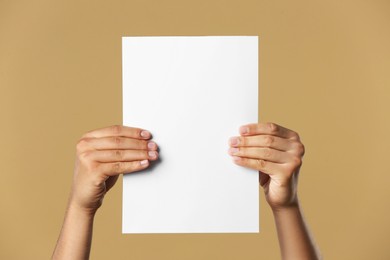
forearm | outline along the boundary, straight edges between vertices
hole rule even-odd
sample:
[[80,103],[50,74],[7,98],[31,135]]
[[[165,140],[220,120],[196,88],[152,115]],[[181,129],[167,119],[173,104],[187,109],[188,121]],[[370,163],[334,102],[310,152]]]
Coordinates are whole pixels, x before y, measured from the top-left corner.
[[67,210],[64,221],[62,229],[55,249],[51,260],[73,259],[78,260],[82,260],[89,259],[90,250],[91,246],[93,223],[94,217],[94,213],[90,213],[70,205]]
[[283,260],[314,260],[321,259],[319,251],[315,244],[314,240],[304,219],[299,203],[296,205],[281,209],[274,209],[273,213],[277,230],[280,247]]

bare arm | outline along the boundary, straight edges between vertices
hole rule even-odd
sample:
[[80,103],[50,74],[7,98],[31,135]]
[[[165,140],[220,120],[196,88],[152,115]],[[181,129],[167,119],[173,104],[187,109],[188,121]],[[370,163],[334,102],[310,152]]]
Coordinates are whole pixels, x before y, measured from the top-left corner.
[[[151,136],[149,132],[140,129],[118,126],[114,126],[89,132],[77,144],[77,156],[72,190],[63,226],[52,259],[88,259],[91,245],[93,221],[96,211],[101,205],[105,194],[115,183],[119,174],[137,171],[147,168],[150,160],[156,160],[158,156],[157,145],[149,140]],[[282,257],[286,260],[291,259],[320,259],[320,255],[310,234],[301,211],[297,194],[297,186],[299,170],[301,165],[304,149],[299,137],[295,132],[274,124],[251,124],[240,128],[241,136],[235,137],[230,140],[231,148],[229,152],[233,157],[234,162],[245,167],[253,168],[259,170],[260,178],[260,183],[264,190],[267,200],[273,211],[278,234]]]
[[91,214],[79,208],[68,206],[65,217],[62,229],[55,249],[53,254],[52,259],[89,259],[91,245],[94,214]]
[[287,260],[314,260],[321,259],[320,254],[311,235],[303,217],[297,193],[298,176],[304,153],[304,147],[297,133],[281,126],[271,123],[248,124],[240,128],[240,136],[234,137],[230,139],[230,146],[229,153],[233,156],[233,160],[236,164],[258,170],[260,179],[260,184],[264,189],[266,199],[273,212],[278,235],[282,259]]
[[287,208],[273,210],[274,217],[278,235],[279,241],[282,257],[282,259],[300,259],[304,260],[307,259],[314,260],[321,259],[319,252],[316,245],[303,216],[301,209],[298,202],[298,204]]
[[125,173],[129,173],[145,169],[149,166],[149,162],[158,159],[157,144],[149,140],[152,136],[149,132],[141,129],[121,126],[112,126],[105,128],[96,130],[89,132],[82,137],[77,145],[77,154],[72,189],[62,229],[54,251],[52,257],[53,260],[69,259],[82,260],[89,259],[92,236],[93,221],[97,210],[102,204],[104,196],[116,182],[119,175]]

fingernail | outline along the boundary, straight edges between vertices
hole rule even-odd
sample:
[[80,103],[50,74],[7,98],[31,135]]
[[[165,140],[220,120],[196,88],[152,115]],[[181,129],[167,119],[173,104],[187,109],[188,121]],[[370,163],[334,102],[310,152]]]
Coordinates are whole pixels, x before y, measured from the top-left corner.
[[147,149],[151,149],[155,148],[156,144],[153,142],[148,142],[147,147],[149,148]]
[[148,164],[148,160],[144,160],[140,161],[141,166],[144,166]]
[[239,138],[235,137],[232,137],[230,140],[230,145],[234,146],[239,145]]
[[240,148],[230,148],[229,150],[229,154],[232,155],[234,155],[238,153],[239,149]]
[[156,151],[149,151],[148,154],[151,158],[155,158],[157,155]]
[[143,137],[146,138],[150,137],[150,133],[148,131],[144,130],[142,130],[140,134],[142,138]]
[[235,156],[232,157],[232,158],[234,162],[237,162],[241,160],[241,157]]
[[249,128],[247,126],[243,126],[239,128],[241,129],[238,131],[242,134],[248,134],[249,132]]

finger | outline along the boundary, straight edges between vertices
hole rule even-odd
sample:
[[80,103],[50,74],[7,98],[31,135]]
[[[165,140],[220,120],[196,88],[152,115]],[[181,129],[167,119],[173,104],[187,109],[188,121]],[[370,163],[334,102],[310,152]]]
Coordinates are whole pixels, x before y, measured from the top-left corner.
[[254,169],[262,172],[269,175],[272,175],[283,170],[283,164],[276,163],[260,159],[252,159],[240,157],[233,156],[233,162],[237,164],[238,165],[248,168]]
[[87,154],[91,160],[98,162],[106,163],[111,162],[126,162],[147,160],[157,160],[158,156],[158,152],[156,151],[134,150],[96,150],[98,151],[94,151]]
[[276,136],[268,135],[257,135],[255,136],[238,136],[230,138],[229,143],[230,146],[235,147],[268,147],[282,151],[287,151],[291,149],[292,143],[289,139],[281,138]]
[[245,136],[260,135],[271,135],[289,139],[299,140],[299,137],[297,133],[289,129],[283,127],[274,123],[260,123],[256,124],[250,124],[242,126],[241,126],[239,130],[241,135]]
[[119,125],[114,125],[112,126],[103,128],[91,131],[87,133],[82,137],[85,138],[92,138],[90,137],[99,138],[113,136],[120,136],[138,139],[150,139],[152,134],[148,131],[143,129],[125,126]]
[[144,169],[148,167],[149,165],[149,161],[147,160],[141,160],[143,161],[123,162],[103,163],[99,165],[99,169],[104,175],[109,176],[115,176],[121,174],[129,173],[139,171]]
[[259,159],[266,160],[271,162],[282,163],[289,162],[292,155],[286,152],[284,152],[274,149],[270,148],[256,147],[234,147],[229,149],[229,154],[233,156],[245,157],[246,158]]
[[114,136],[110,137],[94,138],[84,138],[85,145],[92,149],[101,150],[117,149],[134,150],[157,150],[157,145],[154,141],[142,140],[124,137]]

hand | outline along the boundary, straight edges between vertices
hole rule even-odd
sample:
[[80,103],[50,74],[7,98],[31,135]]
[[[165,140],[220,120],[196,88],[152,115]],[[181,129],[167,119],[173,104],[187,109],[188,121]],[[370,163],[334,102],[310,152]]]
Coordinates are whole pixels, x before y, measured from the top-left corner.
[[82,136],[77,145],[77,154],[71,195],[70,200],[70,206],[74,206],[90,212],[94,214],[101,205],[105,194],[116,182],[120,174],[129,173],[142,170],[149,166],[149,162],[158,159],[157,144],[149,140],[151,136],[150,132],[142,129],[116,125],[92,131],[91,131]]
[[230,145],[229,154],[233,156],[233,161],[237,164],[246,167],[258,170],[260,184],[264,189],[267,201],[273,210],[297,205],[298,201],[297,194],[297,188],[298,176],[304,153],[304,147],[297,133],[273,123],[261,123],[257,124],[251,124],[240,127],[240,136],[231,138],[229,142]]

